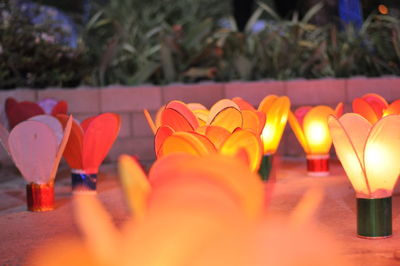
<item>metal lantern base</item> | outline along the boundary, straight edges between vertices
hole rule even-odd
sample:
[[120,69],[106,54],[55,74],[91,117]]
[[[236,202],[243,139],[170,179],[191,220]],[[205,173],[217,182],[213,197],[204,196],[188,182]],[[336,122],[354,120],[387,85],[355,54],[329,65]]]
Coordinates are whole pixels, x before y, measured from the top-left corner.
[[311,176],[316,176],[318,177],[323,176],[327,176],[330,174],[329,171],[329,155],[308,155],[307,158],[307,167],[308,175]]
[[27,210],[34,212],[39,212],[50,211],[54,209],[54,183],[52,182],[48,184],[39,184],[31,183],[26,185],[27,199]]
[[270,177],[272,172],[273,162],[273,155],[271,154],[266,154],[268,155],[264,155],[261,162],[260,167],[258,172],[260,176],[263,181],[268,181]]
[[82,170],[71,170],[72,191],[75,195],[75,193],[84,194],[95,194],[96,192],[97,177],[97,173],[91,173],[93,174],[86,173]]
[[373,239],[386,238],[392,236],[392,197],[386,197],[388,198],[371,199],[361,198],[357,198],[357,231],[358,237],[365,238]]

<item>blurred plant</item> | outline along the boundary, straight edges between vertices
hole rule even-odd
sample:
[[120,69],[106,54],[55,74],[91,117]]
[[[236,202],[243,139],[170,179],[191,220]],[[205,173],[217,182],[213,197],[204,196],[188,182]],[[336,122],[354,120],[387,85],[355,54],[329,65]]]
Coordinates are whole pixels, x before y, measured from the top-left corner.
[[50,20],[40,24],[34,24],[29,16],[26,15],[16,3],[6,1],[0,3],[0,80],[1,88],[5,89],[19,87],[29,87],[38,88],[50,86],[58,86],[69,87],[79,85],[85,77],[90,71],[88,63],[88,59],[83,48],[74,49],[63,44],[57,42],[58,37],[65,34],[60,27],[55,27],[53,22]]

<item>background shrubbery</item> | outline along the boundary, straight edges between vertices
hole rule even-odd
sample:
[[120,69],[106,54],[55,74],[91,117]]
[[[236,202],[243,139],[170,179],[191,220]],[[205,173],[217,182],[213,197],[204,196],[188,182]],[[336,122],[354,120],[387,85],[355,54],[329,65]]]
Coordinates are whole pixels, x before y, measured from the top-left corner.
[[[282,20],[265,4],[261,3],[248,24],[247,30],[243,33],[236,32],[234,24],[229,18],[230,12],[229,1],[203,0],[115,0],[103,5],[92,5],[92,17],[82,28],[78,48],[74,49],[38,38],[47,32],[45,25],[38,27],[17,16],[8,25],[2,17],[0,32],[0,87],[5,88],[24,86],[34,87],[57,86],[73,86],[83,83],[94,85],[104,85],[117,83],[131,85],[145,83],[165,84],[171,82],[192,82],[204,79],[222,81],[239,79],[252,80],[269,78],[276,79],[336,77],[346,77],[354,75],[376,76],[400,74],[400,25],[397,19],[387,16],[370,16],[358,32],[351,26],[339,31],[334,25],[318,26],[307,23],[315,10],[311,10],[301,21],[294,19],[290,21]],[[258,31],[254,30],[259,18],[267,21],[265,29]],[[229,29],[225,25],[231,25]]]

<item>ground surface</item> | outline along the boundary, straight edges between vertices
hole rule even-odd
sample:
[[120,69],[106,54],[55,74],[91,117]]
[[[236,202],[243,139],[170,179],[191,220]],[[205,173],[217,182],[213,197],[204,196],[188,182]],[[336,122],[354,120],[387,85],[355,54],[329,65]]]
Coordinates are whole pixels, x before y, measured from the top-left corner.
[[[284,214],[290,212],[307,189],[312,186],[319,186],[325,189],[325,198],[317,214],[317,221],[336,235],[338,239],[346,247],[343,253],[357,265],[400,265],[400,256],[396,260],[396,253],[400,253],[400,193],[395,193],[393,200],[393,238],[378,240],[366,240],[355,237],[355,202],[353,190],[345,177],[343,170],[337,162],[332,165],[331,176],[322,178],[309,177],[306,175],[304,161],[282,160],[278,172],[278,177],[270,207],[272,211]],[[67,169],[60,171],[56,184],[56,195],[57,207],[54,211],[42,213],[26,212],[24,183],[15,170],[9,169],[1,169],[0,182],[0,265],[22,265],[28,253],[42,242],[64,235],[80,235],[73,221],[72,212],[69,173]],[[98,185],[99,197],[107,209],[112,215],[118,225],[127,218],[128,214],[116,176],[115,166],[111,165],[102,167]],[[42,226],[46,224],[51,226]]]

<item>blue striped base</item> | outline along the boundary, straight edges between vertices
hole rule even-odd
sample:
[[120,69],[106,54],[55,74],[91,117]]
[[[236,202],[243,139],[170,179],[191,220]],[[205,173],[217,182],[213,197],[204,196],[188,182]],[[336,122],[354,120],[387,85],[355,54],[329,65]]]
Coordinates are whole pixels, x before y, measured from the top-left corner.
[[88,174],[81,172],[73,172],[71,173],[72,183],[72,190],[74,193],[77,192],[96,192],[97,174]]

